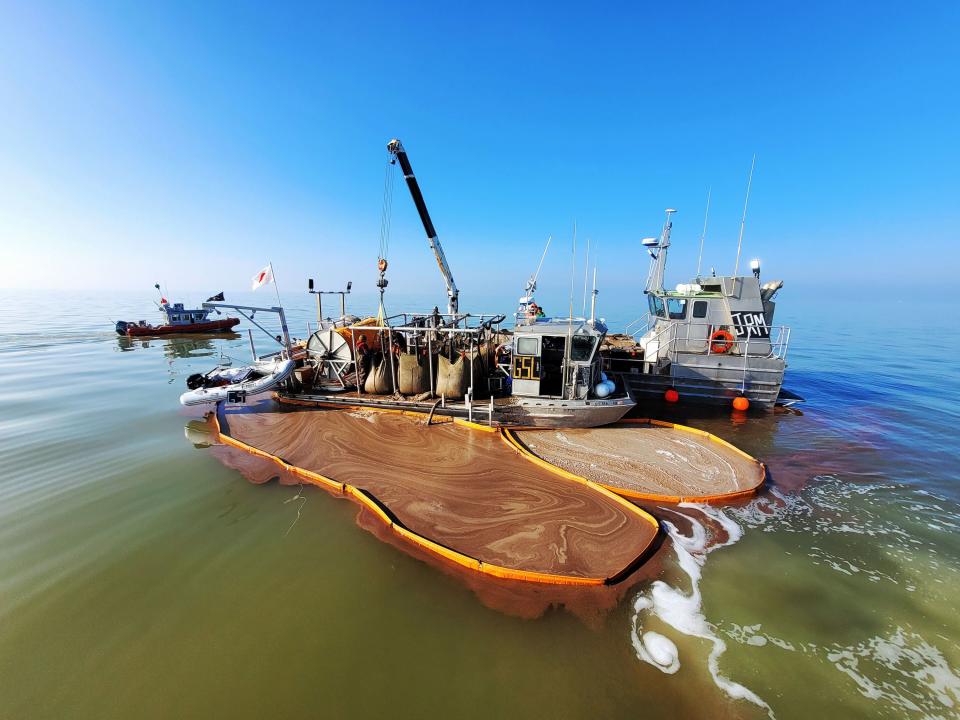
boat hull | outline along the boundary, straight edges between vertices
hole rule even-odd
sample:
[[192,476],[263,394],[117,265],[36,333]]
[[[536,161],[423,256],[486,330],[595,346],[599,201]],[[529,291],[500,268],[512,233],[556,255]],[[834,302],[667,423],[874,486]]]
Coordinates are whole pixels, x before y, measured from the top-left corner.
[[591,428],[615,423],[624,417],[636,404],[633,399],[625,398],[582,400],[578,401],[568,400],[534,399],[521,398],[515,405],[502,408],[496,414],[501,424],[549,428]]
[[629,397],[583,400],[566,400],[543,398],[510,398],[508,404],[494,403],[491,414],[490,404],[479,402],[470,407],[461,402],[441,404],[437,401],[421,402],[349,392],[324,393],[320,392],[292,392],[284,390],[277,394],[277,399],[282,403],[302,406],[354,408],[359,407],[392,411],[400,410],[425,414],[438,417],[453,417],[495,426],[514,427],[581,428],[597,427],[617,422],[637,404]]
[[782,359],[771,357],[748,357],[745,362],[742,357],[678,353],[665,372],[651,372],[643,362],[626,361],[614,355],[605,358],[605,371],[617,379],[636,400],[662,400],[666,390],[673,388],[680,394],[680,403],[700,405],[730,405],[733,399],[742,395],[748,398],[753,408],[772,410],[776,403],[782,386],[786,366]]
[[237,318],[227,318],[225,319],[196,323],[173,325],[164,325],[158,326],[148,325],[142,326],[131,323],[127,324],[118,323],[117,332],[120,336],[133,337],[209,333],[229,331],[241,321]]

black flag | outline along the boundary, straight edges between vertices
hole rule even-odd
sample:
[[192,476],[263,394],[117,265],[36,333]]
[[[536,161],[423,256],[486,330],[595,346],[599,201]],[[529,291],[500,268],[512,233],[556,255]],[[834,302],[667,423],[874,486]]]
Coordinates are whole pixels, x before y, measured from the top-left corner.
[[208,298],[206,302],[224,301],[224,294],[222,291],[217,294],[213,296]]

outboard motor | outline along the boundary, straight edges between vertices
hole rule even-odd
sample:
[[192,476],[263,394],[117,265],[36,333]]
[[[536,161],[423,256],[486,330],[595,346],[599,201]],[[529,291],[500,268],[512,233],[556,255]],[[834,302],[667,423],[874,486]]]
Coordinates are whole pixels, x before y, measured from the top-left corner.
[[117,321],[115,328],[117,334],[122,336],[126,336],[127,332],[128,323],[124,321]]

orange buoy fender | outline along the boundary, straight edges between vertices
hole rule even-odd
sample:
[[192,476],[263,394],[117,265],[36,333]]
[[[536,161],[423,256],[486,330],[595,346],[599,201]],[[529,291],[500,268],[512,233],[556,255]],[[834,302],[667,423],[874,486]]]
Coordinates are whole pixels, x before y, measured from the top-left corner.
[[733,399],[732,404],[734,409],[738,411],[745,411],[749,408],[750,404],[749,399],[743,396],[738,396]]

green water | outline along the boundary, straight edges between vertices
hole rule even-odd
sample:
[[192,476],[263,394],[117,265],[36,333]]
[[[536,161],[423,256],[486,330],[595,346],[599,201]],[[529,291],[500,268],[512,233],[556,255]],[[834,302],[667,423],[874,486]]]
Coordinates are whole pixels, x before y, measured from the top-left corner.
[[[892,349],[877,356],[869,322],[826,320],[813,305],[782,302],[780,321],[795,325],[789,386],[809,398],[804,416],[763,416],[738,425],[729,416],[681,418],[722,435],[767,461],[774,481],[761,498],[731,508],[652,508],[676,529],[658,553],[655,577],[631,587],[617,606],[588,618],[559,606],[527,619],[492,607],[461,579],[387,545],[356,525],[357,506],[319,491],[272,484],[254,485],[183,435],[191,417],[176,403],[187,375],[214,365],[221,350],[241,361],[247,339],[123,341],[114,336],[109,319],[149,317],[149,302],[133,297],[1,294],[0,311],[0,718],[421,717],[957,717],[960,713],[960,560],[957,420],[960,389],[955,367],[941,360],[960,351],[960,331],[932,334],[916,324],[885,340]],[[641,659],[644,637],[674,654],[667,669]],[[309,301],[291,297],[294,334],[309,316]]]

